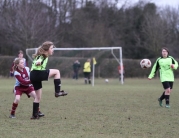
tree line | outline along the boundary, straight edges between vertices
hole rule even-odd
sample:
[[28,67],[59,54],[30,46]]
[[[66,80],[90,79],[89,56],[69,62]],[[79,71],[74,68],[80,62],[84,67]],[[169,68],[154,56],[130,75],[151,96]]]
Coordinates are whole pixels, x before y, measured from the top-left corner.
[[118,4],[120,1],[116,0],[112,2],[108,0],[100,0],[96,1],[86,0],[0,0],[0,55],[16,55],[21,48],[24,51],[28,48],[38,47],[41,43],[47,40],[53,41],[57,47],[104,47],[121,46],[123,49],[123,57],[126,58],[138,59],[143,58],[154,58],[159,56],[160,50],[164,46],[169,48],[172,55],[179,58],[179,9],[173,8],[168,6],[163,8],[157,6],[153,3],[141,1],[133,5],[124,4],[119,7]]

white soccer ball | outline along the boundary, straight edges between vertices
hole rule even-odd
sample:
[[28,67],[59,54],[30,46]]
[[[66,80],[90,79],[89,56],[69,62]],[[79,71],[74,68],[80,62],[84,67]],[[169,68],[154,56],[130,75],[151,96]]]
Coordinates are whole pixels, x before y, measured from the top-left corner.
[[146,69],[146,68],[150,68],[151,66],[152,65],[150,60],[148,59],[142,59],[140,62],[140,64],[141,68]]
[[105,79],[105,82],[108,83],[110,81],[107,79]]

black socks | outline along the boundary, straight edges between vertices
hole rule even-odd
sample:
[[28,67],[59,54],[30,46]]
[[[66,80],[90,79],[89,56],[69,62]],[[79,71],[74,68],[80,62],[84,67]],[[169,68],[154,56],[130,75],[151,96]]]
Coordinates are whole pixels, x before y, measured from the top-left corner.
[[170,95],[165,95],[166,105],[169,105],[169,101]]
[[33,111],[32,115],[35,117],[39,116],[38,115],[39,105],[39,103],[37,103],[33,102]]
[[59,79],[54,79],[55,92],[58,93],[60,92],[61,84],[61,80]]
[[165,100],[165,91],[164,91],[160,98],[161,102],[164,98]]
[[167,105],[169,105],[169,101],[170,95],[165,95],[165,91],[164,91],[160,98],[161,102],[164,98],[165,100]]

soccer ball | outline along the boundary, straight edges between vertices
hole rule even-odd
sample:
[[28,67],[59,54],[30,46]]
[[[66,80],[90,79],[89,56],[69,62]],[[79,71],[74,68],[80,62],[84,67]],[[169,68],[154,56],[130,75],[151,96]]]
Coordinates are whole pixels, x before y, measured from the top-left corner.
[[150,68],[151,66],[151,61],[148,59],[142,59],[140,62],[140,64],[141,68],[146,69],[146,68]]
[[110,81],[107,79],[105,79],[105,82],[108,83]]

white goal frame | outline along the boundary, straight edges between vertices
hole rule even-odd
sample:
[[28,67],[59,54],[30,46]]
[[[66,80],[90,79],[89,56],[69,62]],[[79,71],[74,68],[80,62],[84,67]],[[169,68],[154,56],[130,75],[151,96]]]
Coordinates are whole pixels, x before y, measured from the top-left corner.
[[[77,50],[79,51],[82,50],[80,51],[85,50],[111,50],[111,53],[118,63],[119,63],[120,67],[123,67],[122,52],[122,47],[92,47],[90,48],[54,48],[54,50],[68,51]],[[36,53],[38,48],[28,48],[30,49],[26,49],[26,54],[31,61],[33,61],[32,57],[28,54],[28,50],[35,50]],[[123,72],[123,68],[121,71],[121,84],[125,83],[124,82],[123,79],[124,81],[123,77],[124,79]],[[117,50],[118,48],[119,52],[119,54],[117,57],[114,53],[113,50]],[[94,87],[94,70],[93,70],[92,84]]]

